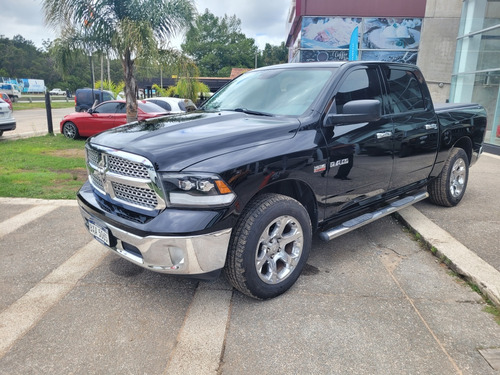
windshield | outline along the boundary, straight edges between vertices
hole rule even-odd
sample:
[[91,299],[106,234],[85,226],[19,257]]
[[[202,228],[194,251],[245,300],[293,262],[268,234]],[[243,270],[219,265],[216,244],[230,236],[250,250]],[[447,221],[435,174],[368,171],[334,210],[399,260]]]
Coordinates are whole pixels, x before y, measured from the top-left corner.
[[249,72],[236,79],[216,93],[202,108],[209,111],[234,110],[257,114],[282,115],[292,115],[297,116],[303,114],[316,98],[334,73],[335,68],[310,68],[306,66],[294,68],[274,69]]
[[138,101],[138,105],[140,109],[146,113],[150,113],[165,112],[165,109],[154,103],[150,103],[143,101]]

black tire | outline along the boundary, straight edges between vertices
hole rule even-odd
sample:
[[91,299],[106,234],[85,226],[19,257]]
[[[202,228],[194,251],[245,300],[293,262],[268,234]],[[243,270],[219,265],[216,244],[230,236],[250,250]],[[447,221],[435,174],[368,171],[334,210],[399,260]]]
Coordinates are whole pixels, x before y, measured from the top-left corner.
[[299,276],[307,260],[311,246],[312,230],[311,223],[307,210],[297,201],[289,197],[277,194],[264,194],[256,198],[247,205],[233,232],[226,261],[225,273],[231,284],[242,293],[257,299],[267,299],[275,297],[287,291],[295,282]]
[[469,173],[469,160],[465,151],[460,148],[453,148],[449,157],[445,163],[440,175],[431,182],[428,187],[429,197],[432,202],[437,205],[449,207],[456,206],[462,199],[465,193],[467,185]]
[[0,136],[4,135],[3,134],[3,131],[1,129],[0,131]]
[[76,126],[73,122],[69,121],[63,124],[63,126],[62,131],[65,137],[72,139],[77,139],[79,136],[78,128]]

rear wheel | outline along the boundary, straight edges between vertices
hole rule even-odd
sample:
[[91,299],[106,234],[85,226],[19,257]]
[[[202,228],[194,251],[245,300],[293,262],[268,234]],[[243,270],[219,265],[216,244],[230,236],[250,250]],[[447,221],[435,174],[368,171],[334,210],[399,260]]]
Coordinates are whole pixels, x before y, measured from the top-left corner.
[[445,163],[440,175],[431,182],[428,187],[429,197],[432,202],[438,205],[450,207],[457,205],[462,199],[465,193],[467,185],[469,172],[469,161],[467,155],[463,149],[459,148],[454,148],[451,152],[449,158]]
[[0,131],[0,136],[4,135],[3,134],[3,131],[1,129]]
[[69,121],[63,124],[62,132],[67,138],[74,139],[78,138],[79,134],[76,125],[72,122]]
[[261,299],[273,298],[287,291],[295,282],[299,276],[307,260],[311,245],[312,231],[310,219],[306,210],[298,201],[286,196],[275,194],[265,194],[257,198],[247,206],[235,229],[230,243],[225,270],[227,276],[232,285],[241,292],[254,298]]

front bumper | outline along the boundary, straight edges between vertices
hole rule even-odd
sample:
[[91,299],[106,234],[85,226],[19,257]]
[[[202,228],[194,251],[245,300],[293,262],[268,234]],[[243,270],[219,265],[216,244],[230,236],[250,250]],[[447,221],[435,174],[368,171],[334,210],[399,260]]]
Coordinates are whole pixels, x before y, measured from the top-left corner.
[[96,221],[109,230],[112,240],[110,248],[120,256],[142,267],[156,272],[181,275],[201,275],[220,270],[224,267],[229,241],[231,234],[231,229],[224,230],[204,235],[175,237],[171,236],[151,236],[141,237],[130,233],[106,223],[99,221],[81,207],[79,208],[88,228],[88,220]]

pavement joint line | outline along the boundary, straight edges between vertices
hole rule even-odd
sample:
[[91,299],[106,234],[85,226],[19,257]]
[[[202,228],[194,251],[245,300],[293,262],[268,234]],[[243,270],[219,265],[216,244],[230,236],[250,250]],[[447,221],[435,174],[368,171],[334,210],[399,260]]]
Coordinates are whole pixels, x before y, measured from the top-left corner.
[[197,374],[217,374],[224,346],[230,313],[232,290],[226,290],[204,289],[199,286],[196,291],[177,338],[177,342],[168,361],[164,374],[172,375]]
[[57,206],[49,205],[37,205],[12,217],[0,223],[0,239],[6,235],[11,233],[15,231],[21,227],[45,215],[58,208]]
[[50,199],[28,198],[20,198],[0,197],[0,204],[21,205],[42,205],[65,206],[78,206],[77,200]]
[[414,207],[408,207],[398,212],[400,216],[407,225],[422,236],[424,240],[436,249],[439,256],[445,256],[449,261],[449,267],[479,287],[482,293],[488,297],[497,307],[500,307],[500,272],[454,238],[447,232],[434,223]]
[[462,375],[463,373],[454,359],[445,347],[445,346],[437,336],[424,317],[416,305],[414,301],[408,294],[405,290],[388,265],[384,265],[387,271],[394,282],[400,290],[405,298],[409,303],[415,312],[440,349],[444,354],[448,360],[455,370],[457,374]]
[[96,241],[91,241],[85,246],[81,248],[62,264],[54,270],[19,299],[0,313],[0,359],[7,353],[17,340],[21,338],[57,303],[76,286],[77,282],[101,262],[108,253],[107,249]]

